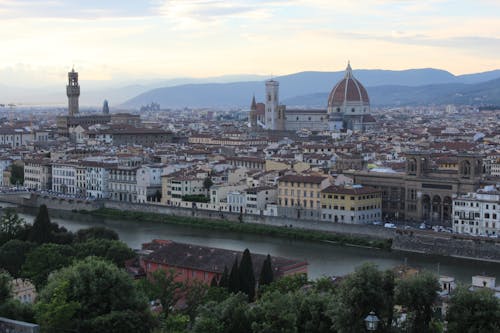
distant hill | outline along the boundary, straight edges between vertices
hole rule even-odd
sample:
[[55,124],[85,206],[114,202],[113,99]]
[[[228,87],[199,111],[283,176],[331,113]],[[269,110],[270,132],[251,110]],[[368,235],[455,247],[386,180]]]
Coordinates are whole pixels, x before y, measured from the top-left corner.
[[[470,84],[454,83],[448,84],[426,85],[415,87],[387,85],[367,88],[372,106],[392,106],[415,105],[459,104],[480,105],[490,105],[488,104],[500,105],[500,79],[496,79],[491,81],[475,84]],[[297,96],[283,100],[284,104],[292,106],[307,106],[326,107],[326,104],[329,92],[324,92]]]
[[[498,95],[494,94],[497,81],[493,80],[491,84],[481,85],[479,82],[500,78],[500,70],[482,73],[457,76],[442,70],[428,68],[398,71],[378,70],[355,70],[354,74],[367,88],[373,105],[399,105],[457,103],[470,103],[474,104],[493,103]],[[264,81],[245,81],[247,82],[190,84],[169,87],[157,88],[143,93],[127,101],[123,106],[130,107],[137,107],[157,101],[162,107],[178,108],[183,107],[218,107],[222,108],[239,107],[249,107],[251,97],[254,93],[258,100],[263,100],[264,90]],[[280,82],[280,99],[284,104],[292,106],[325,106],[327,93],[344,75],[343,71],[337,72],[302,72],[274,78]]]

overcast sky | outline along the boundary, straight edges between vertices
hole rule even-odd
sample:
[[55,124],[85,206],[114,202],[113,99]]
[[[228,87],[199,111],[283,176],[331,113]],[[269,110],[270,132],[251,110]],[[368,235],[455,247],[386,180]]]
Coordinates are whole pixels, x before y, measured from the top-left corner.
[[88,80],[134,79],[180,77],[204,77],[234,74],[252,74],[277,75],[308,70],[328,71],[343,70],[349,59],[354,69],[364,68],[401,69],[430,67],[443,69],[459,74],[500,69],[500,0],[268,0],[153,0],[0,0],[0,83],[24,84],[29,81],[34,84],[53,83],[63,81],[72,65]]

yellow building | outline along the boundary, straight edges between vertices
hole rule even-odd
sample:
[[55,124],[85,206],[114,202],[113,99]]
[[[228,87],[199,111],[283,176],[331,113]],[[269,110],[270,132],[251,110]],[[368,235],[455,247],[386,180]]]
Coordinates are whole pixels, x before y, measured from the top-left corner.
[[278,215],[299,218],[320,218],[319,214],[321,210],[321,190],[322,190],[330,185],[330,181],[328,177],[324,176],[308,175],[286,175],[278,178]]
[[381,219],[382,194],[381,191],[371,187],[364,187],[360,185],[347,185],[345,186],[329,186],[321,191],[321,219],[325,221],[356,224],[370,224]]

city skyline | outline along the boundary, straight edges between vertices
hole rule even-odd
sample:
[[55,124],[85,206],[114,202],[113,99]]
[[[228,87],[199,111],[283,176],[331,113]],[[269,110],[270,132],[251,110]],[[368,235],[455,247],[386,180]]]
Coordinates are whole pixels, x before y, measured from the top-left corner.
[[372,0],[363,2],[314,0],[272,1],[257,1],[241,0],[228,2],[215,0],[151,1],[146,2],[120,1],[73,3],[66,1],[45,2],[0,0],[0,34],[5,51],[0,56],[0,83],[16,85],[58,84],[72,66],[85,73],[85,79],[99,81],[123,81],[180,77],[193,77],[197,78],[239,74],[280,75],[309,70],[324,71],[342,71],[348,58],[359,68],[375,68],[396,70],[428,67],[444,69],[456,74],[487,71],[500,68],[500,59],[496,56],[500,50],[500,23],[495,16],[500,8],[500,4],[489,0],[477,1],[472,5],[465,1],[452,1],[440,0],[422,1]]

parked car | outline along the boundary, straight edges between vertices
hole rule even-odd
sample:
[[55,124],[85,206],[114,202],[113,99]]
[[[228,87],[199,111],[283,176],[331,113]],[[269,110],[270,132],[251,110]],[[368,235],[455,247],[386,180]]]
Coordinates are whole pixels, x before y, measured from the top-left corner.
[[394,229],[396,228],[396,225],[392,223],[385,223],[384,226],[385,228],[389,228]]

